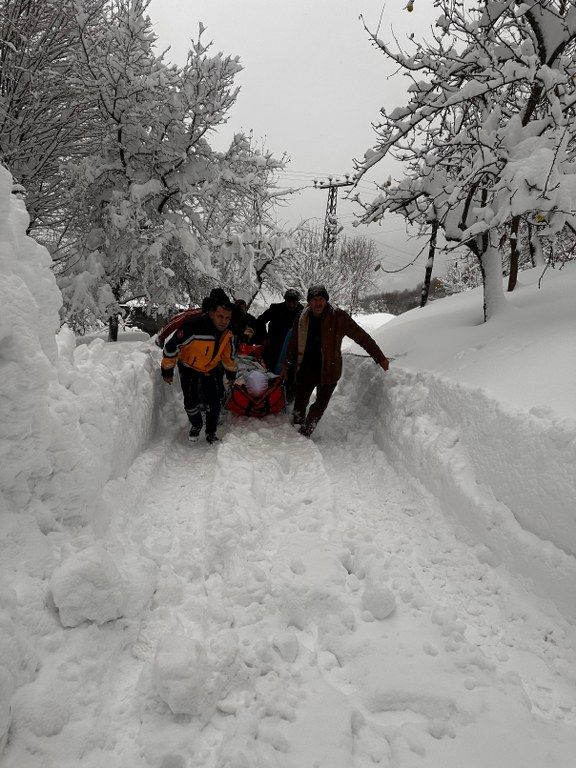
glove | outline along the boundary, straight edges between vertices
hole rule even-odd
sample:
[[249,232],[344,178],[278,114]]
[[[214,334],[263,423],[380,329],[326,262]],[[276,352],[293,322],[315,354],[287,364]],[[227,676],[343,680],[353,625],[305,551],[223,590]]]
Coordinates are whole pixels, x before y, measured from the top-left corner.
[[161,368],[161,374],[164,381],[166,383],[171,385],[173,381],[174,373],[173,369],[167,369]]
[[380,365],[381,367],[384,371],[388,371],[389,367],[389,362],[388,358],[384,357],[382,361],[381,359]]

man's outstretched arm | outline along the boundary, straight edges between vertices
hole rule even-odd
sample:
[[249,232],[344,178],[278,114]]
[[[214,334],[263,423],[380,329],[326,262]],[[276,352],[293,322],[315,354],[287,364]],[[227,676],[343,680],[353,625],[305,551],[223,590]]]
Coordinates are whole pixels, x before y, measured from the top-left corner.
[[354,321],[352,317],[348,316],[346,335],[354,341],[365,350],[384,371],[389,370],[389,361],[374,339]]

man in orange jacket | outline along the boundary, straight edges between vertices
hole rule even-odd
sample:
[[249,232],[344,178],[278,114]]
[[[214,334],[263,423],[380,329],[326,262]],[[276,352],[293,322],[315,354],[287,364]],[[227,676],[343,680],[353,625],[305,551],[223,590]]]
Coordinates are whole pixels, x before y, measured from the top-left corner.
[[211,302],[207,312],[186,321],[165,340],[161,370],[164,381],[171,385],[173,380],[174,368],[178,365],[184,400],[184,406],[190,422],[189,440],[195,443],[203,427],[202,406],[206,407],[206,439],[210,444],[218,440],[216,433],[221,406],[220,389],[217,377],[221,375],[218,364],[222,363],[227,380],[232,381],[236,378],[237,367],[234,357],[233,337],[228,327],[232,314],[232,305],[223,299]]

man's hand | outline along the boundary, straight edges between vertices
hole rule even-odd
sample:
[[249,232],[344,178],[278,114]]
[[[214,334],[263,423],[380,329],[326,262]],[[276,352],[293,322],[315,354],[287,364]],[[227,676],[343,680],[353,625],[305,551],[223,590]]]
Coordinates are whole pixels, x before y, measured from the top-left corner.
[[380,363],[381,368],[385,371],[388,371],[389,367],[389,362],[388,358],[384,357],[382,361]]
[[173,383],[174,372],[173,369],[167,369],[161,368],[161,374],[164,381],[166,383],[170,385]]

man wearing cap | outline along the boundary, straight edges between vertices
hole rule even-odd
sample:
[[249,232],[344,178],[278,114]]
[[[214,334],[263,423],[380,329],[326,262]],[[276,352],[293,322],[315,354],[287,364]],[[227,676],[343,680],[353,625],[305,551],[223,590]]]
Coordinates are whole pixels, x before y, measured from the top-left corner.
[[[371,336],[358,325],[347,312],[330,304],[327,289],[322,285],[310,286],[307,295],[308,304],[294,324],[283,371],[285,377],[293,369],[296,373],[296,388],[293,415],[293,423],[300,426],[299,432],[307,437],[311,435],[324,412],[335,389],[342,372],[341,345],[344,337],[349,337],[358,344],[387,372],[389,361]],[[315,402],[307,409],[313,390],[317,389]]]
[[275,371],[280,357],[287,334],[292,328],[295,320],[300,314],[304,308],[300,301],[301,295],[295,288],[289,288],[284,292],[284,302],[271,304],[258,319],[261,329],[266,332],[266,325],[268,325],[264,356],[265,363],[270,371]]

